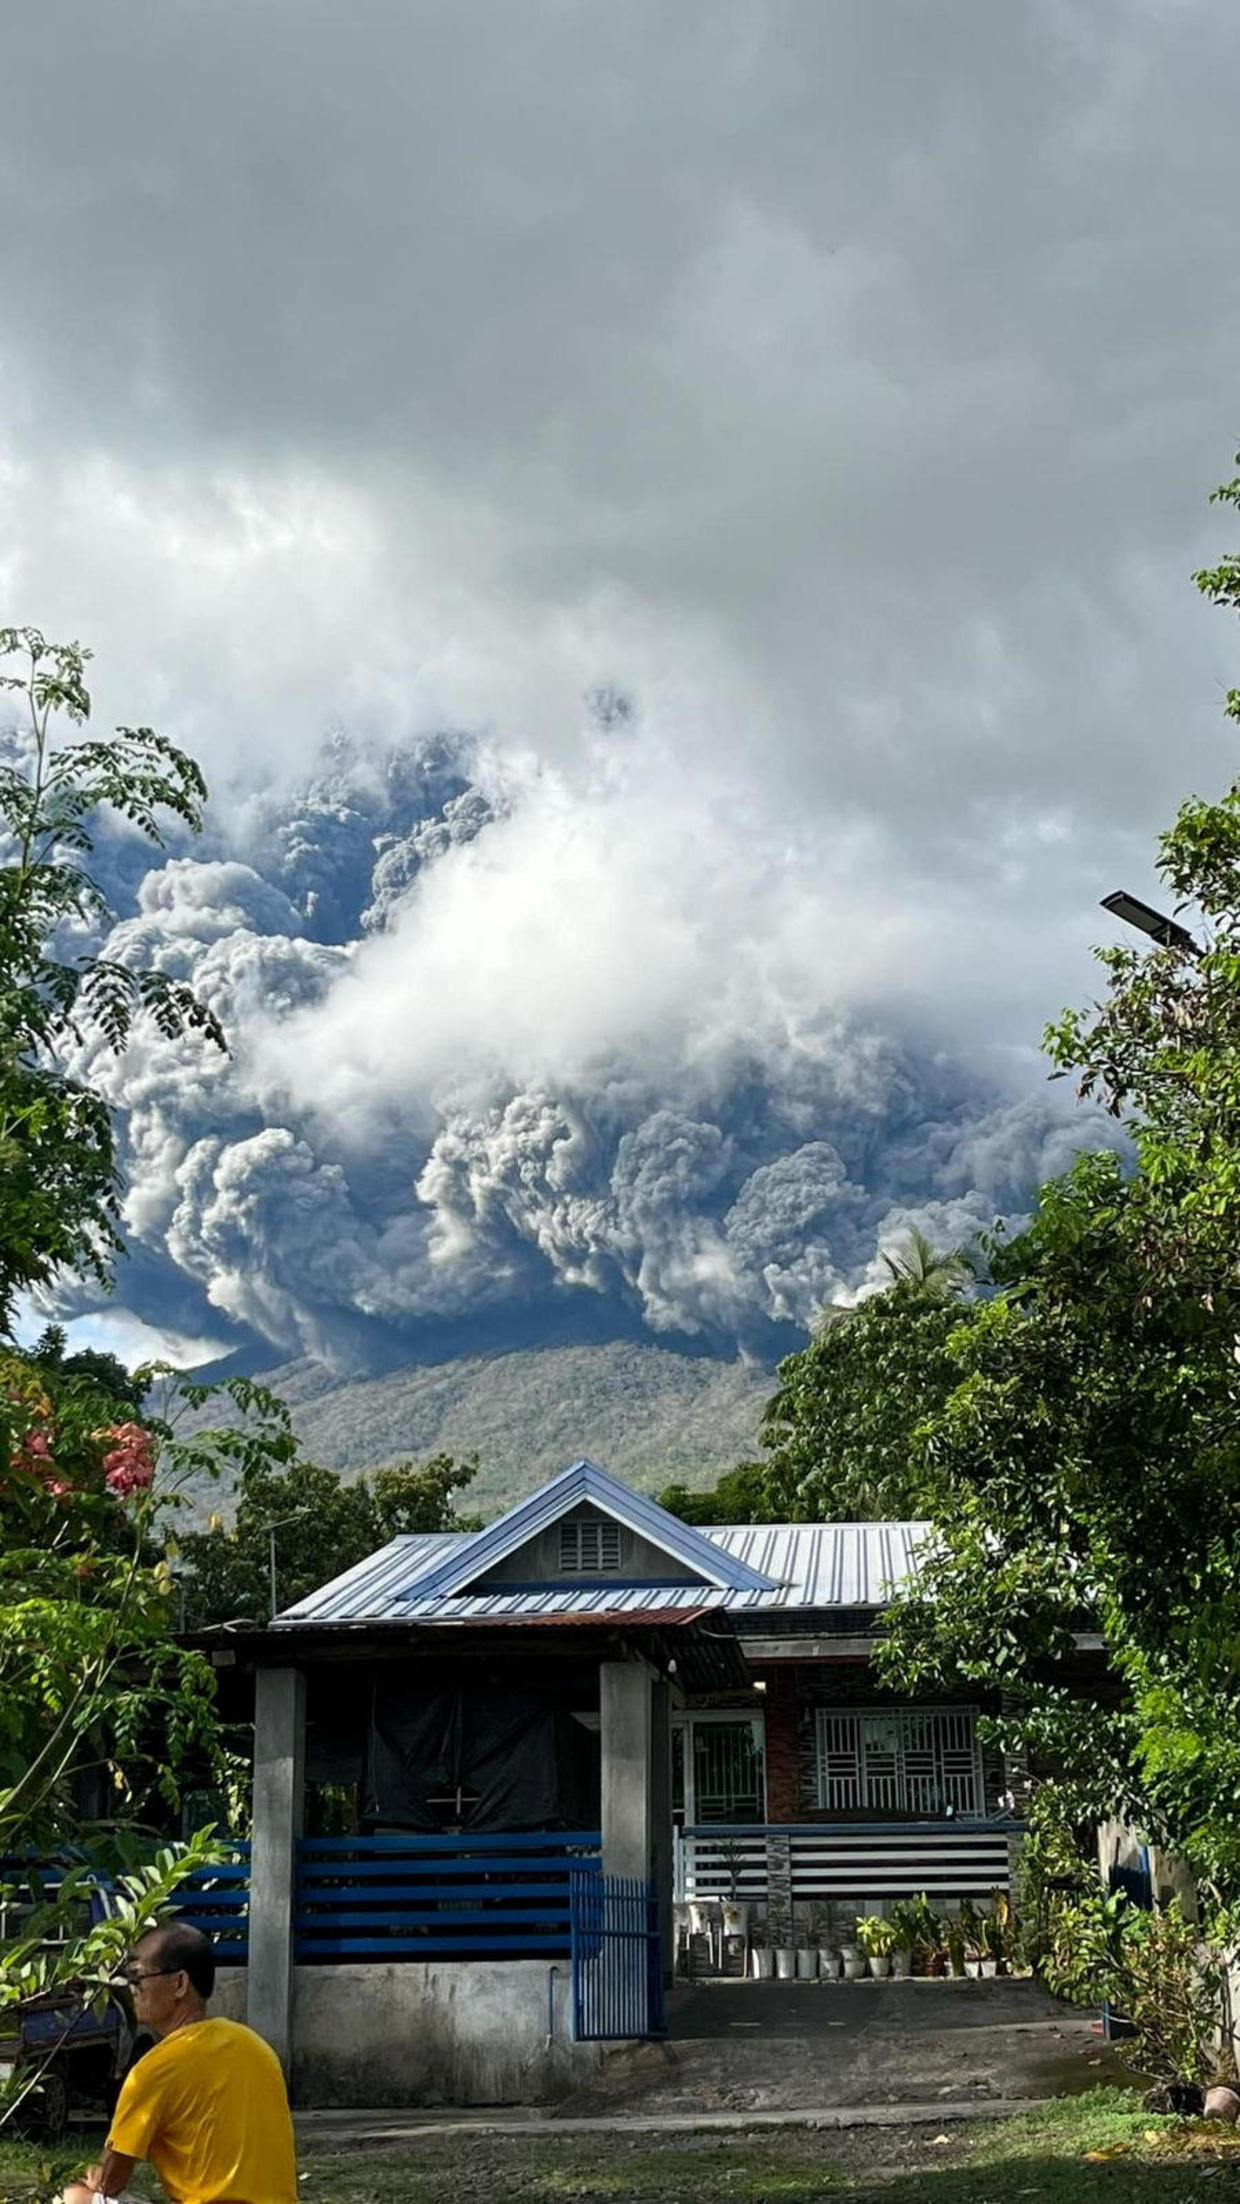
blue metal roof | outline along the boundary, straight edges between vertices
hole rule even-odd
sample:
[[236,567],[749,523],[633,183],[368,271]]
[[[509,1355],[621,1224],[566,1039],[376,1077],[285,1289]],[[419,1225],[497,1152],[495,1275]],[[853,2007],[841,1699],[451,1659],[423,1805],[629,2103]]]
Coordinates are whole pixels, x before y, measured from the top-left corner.
[[680,1605],[687,1611],[707,1603],[736,1615],[772,1620],[815,1612],[880,1608],[915,1572],[917,1551],[930,1529],[921,1521],[803,1525],[724,1526],[698,1532],[725,1560],[759,1573],[769,1589],[704,1591],[703,1586],[631,1586],[619,1581],[574,1589],[552,1581],[537,1589],[498,1588],[486,1593],[428,1594],[425,1580],[432,1564],[461,1556],[466,1584],[478,1574],[474,1556],[485,1533],[401,1537],[279,1616],[275,1628],[324,1625],[541,1621],[663,1612]]
[[774,1588],[770,1578],[586,1458],[582,1458],[513,1507],[461,1549],[432,1558],[397,1597],[419,1601],[461,1592],[579,1504],[590,1502],[667,1554],[669,1558],[719,1590],[769,1592]]

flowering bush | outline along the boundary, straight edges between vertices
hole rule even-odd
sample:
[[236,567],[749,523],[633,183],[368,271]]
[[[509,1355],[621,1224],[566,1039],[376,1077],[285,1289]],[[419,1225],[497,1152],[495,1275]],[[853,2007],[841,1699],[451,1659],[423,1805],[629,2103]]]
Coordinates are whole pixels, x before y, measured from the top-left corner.
[[150,1488],[153,1482],[155,1465],[154,1434],[139,1423],[129,1422],[106,1428],[95,1435],[101,1440],[113,1442],[103,1457],[104,1480],[111,1491],[122,1498]]
[[157,1820],[179,1801],[181,1780],[213,1783],[219,1756],[212,1670],[202,1655],[177,1643],[172,1566],[178,1550],[167,1526],[179,1507],[181,1483],[289,1459],[294,1444],[284,1405],[247,1380],[229,1380],[224,1388],[228,1424],[178,1436],[180,1411],[204,1407],[214,1390],[156,1371],[143,1372],[67,1367],[52,1354],[0,1352],[0,1856],[80,1827],[80,1777],[89,1774],[97,1815],[111,1823],[136,1816]]

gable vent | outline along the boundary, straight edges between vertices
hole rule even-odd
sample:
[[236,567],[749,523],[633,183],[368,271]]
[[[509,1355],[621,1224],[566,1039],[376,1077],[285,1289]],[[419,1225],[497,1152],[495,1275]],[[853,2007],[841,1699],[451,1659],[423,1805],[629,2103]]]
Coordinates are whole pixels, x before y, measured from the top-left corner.
[[619,1571],[621,1563],[621,1526],[613,1521],[562,1522],[559,1528],[559,1568],[562,1573],[590,1575]]

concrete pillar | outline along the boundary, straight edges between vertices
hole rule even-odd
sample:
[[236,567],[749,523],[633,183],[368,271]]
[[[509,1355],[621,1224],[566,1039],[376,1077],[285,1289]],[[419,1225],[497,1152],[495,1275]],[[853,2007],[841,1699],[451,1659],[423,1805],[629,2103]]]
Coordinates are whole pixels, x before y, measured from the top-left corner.
[[651,1692],[651,1820],[653,1880],[656,1894],[665,1976],[670,1982],[675,1960],[673,1901],[674,1863],[673,1851],[671,1734],[672,1686],[666,1681],[655,1681]]
[[293,1923],[296,1842],[302,1832],[304,1794],[305,1678],[297,1669],[260,1668],[256,1675],[255,1744],[247,1986],[247,2021],[275,2049],[288,2075],[292,2057]]
[[655,1859],[654,1702],[655,1675],[643,1660],[601,1663],[600,1668],[601,1799],[602,1867],[606,1874],[653,1880]]

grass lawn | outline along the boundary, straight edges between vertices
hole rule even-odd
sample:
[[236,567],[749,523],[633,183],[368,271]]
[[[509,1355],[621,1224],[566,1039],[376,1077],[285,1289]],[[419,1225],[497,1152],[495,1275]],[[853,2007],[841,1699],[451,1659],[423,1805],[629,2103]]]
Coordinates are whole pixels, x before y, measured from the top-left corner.
[[[872,2204],[1081,2204],[1093,2199],[1168,2204],[1205,2197],[1240,2197],[1240,2136],[1211,2126],[1150,2118],[1133,2095],[1100,2090],[1020,2118],[948,2128],[858,2129],[839,2132],[791,2129],[626,2138],[620,2130],[594,2135],[484,2136],[446,2129],[401,2151],[316,2147],[302,2157],[301,2193],[307,2204],[436,2204],[460,2195],[477,2204],[767,2204],[811,2204],[814,2199]],[[72,2169],[60,2149],[53,2166],[34,2146],[0,2143],[0,2204],[44,2195]],[[160,2192],[149,2176],[137,2185],[154,2200]]]

